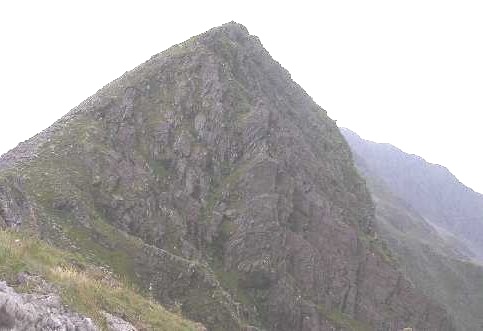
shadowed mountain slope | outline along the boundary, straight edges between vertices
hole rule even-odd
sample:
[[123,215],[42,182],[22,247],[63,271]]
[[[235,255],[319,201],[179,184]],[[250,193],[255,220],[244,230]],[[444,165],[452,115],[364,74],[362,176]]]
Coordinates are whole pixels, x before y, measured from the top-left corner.
[[237,330],[255,328],[274,330],[398,330],[408,326],[418,330],[454,330],[452,322],[442,308],[414,289],[396,268],[391,258],[373,236],[374,207],[364,182],[355,170],[349,148],[335,124],[291,78],[288,72],[272,59],[256,37],[249,35],[245,27],[230,22],[164,51],[105,87],[45,131],[3,156],[0,162],[0,220],[6,226],[33,233],[61,248],[85,255],[94,263],[105,265],[128,278],[150,296],[168,307],[177,307],[190,319],[201,322],[210,330]]

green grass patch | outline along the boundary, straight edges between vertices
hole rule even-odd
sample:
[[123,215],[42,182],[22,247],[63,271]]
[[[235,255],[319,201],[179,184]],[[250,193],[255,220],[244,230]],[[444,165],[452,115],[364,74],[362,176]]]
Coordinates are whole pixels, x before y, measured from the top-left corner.
[[336,310],[328,310],[324,305],[318,305],[318,309],[321,315],[332,324],[338,328],[341,328],[345,330],[356,331],[370,331],[374,329],[368,324],[351,318],[349,315]]
[[397,258],[392,254],[385,241],[373,236],[369,234],[366,234],[361,231],[359,235],[362,241],[369,250],[377,254],[382,257],[384,261],[393,266],[398,266],[399,262]]

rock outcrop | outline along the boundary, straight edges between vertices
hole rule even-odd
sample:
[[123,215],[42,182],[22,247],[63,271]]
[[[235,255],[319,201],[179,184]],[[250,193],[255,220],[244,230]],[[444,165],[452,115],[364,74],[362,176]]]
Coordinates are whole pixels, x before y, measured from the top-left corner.
[[[19,284],[27,284],[34,288],[30,293],[19,293],[4,282],[0,280],[0,330],[14,330],[71,331],[97,331],[102,329],[95,325],[91,318],[82,315],[71,311],[62,302],[57,289],[53,285],[48,283],[40,277],[21,273],[18,277]],[[102,312],[106,320],[107,331],[138,331],[133,325],[119,317],[106,312]]]
[[[35,330],[56,331],[60,330],[71,331],[97,331],[98,329],[89,318],[66,310],[61,303],[59,296],[55,294],[19,294],[5,283],[0,281],[0,330]],[[116,329],[118,331],[122,329]]]
[[104,311],[104,315],[106,318],[107,325],[108,331],[137,331],[137,329],[130,323],[118,317]]
[[[211,330],[263,329],[274,330],[399,330],[407,326],[417,330],[454,330],[446,312],[412,287],[387,256],[373,244],[374,207],[364,182],[355,170],[349,148],[336,125],[261,45],[260,41],[239,24],[229,23],[200,35],[157,55],[102,89],[45,131],[3,156],[0,162],[0,215],[6,225],[35,231],[47,241],[100,259],[114,251],[122,255],[102,261],[128,274],[158,301],[168,306],[180,308],[189,318],[201,322]],[[140,239],[132,244],[123,237],[123,232]]]

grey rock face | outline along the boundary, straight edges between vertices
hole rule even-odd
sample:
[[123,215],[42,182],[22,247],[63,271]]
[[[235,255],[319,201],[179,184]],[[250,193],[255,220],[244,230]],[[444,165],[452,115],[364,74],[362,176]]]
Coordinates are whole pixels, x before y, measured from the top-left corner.
[[370,247],[373,234],[374,207],[364,183],[355,170],[349,148],[335,124],[291,78],[289,73],[273,60],[257,38],[248,34],[243,26],[230,22],[153,57],[145,63],[105,87],[43,133],[4,156],[0,164],[0,192],[11,192],[14,178],[22,178],[19,200],[3,193],[3,218],[18,219],[25,228],[37,224],[41,235],[65,246],[79,245],[75,237],[63,232],[62,223],[68,221],[90,234],[97,244],[113,250],[122,250],[124,246],[115,243],[95,225],[103,221],[142,240],[131,261],[142,284],[160,303],[179,307],[191,319],[201,321],[211,330],[240,330],[250,325],[271,330],[329,330],[353,323],[377,330],[397,330],[409,325],[418,330],[452,330],[453,326],[444,310],[416,291],[384,256]]
[[109,331],[137,331],[137,330],[133,325],[126,321],[120,318],[106,312],[103,313],[106,319],[108,330]]
[[89,318],[68,311],[61,305],[60,298],[54,294],[43,295],[33,294],[19,294],[5,284],[5,282],[0,282],[0,330],[9,330],[62,331],[97,331],[98,329]]

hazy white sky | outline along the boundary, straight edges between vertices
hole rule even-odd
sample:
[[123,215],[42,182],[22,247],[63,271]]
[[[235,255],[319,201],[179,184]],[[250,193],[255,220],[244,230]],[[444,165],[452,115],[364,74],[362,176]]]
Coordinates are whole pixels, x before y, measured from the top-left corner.
[[462,182],[483,193],[483,159],[480,146],[483,136],[481,113],[483,107],[483,3],[479,1],[342,1],[150,1],[75,1],[0,1],[0,154],[42,130],[104,85],[166,48],[223,23],[234,20],[245,25],[251,33],[257,35],[273,57],[291,72],[293,78],[342,126],[348,127],[367,139],[391,143],[408,152],[420,155],[429,161],[447,166]]

